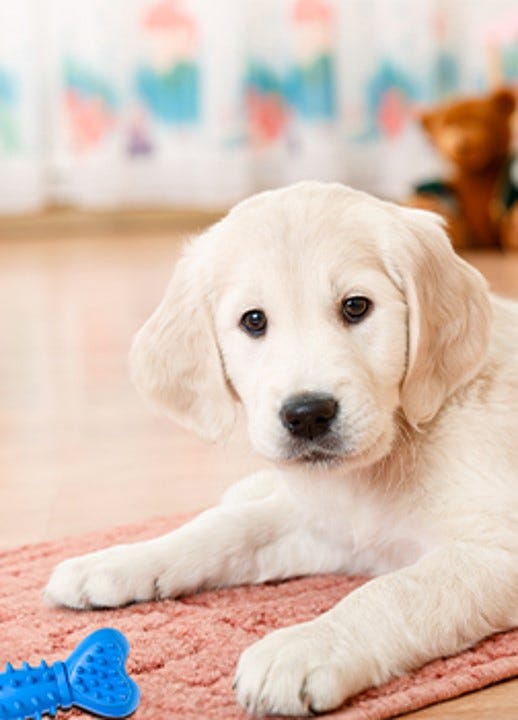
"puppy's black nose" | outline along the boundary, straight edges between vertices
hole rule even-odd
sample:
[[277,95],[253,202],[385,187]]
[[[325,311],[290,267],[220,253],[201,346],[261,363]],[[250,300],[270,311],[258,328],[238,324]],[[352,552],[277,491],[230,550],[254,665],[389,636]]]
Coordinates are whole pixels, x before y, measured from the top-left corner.
[[328,395],[308,393],[294,396],[288,399],[281,408],[280,415],[282,423],[292,435],[303,438],[312,439],[326,433],[329,429],[338,409],[338,403],[333,397]]

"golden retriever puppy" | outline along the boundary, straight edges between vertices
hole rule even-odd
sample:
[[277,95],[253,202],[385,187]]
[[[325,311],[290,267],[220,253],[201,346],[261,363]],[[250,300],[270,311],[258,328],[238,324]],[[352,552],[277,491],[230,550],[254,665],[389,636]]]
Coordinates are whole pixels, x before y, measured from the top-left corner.
[[180,423],[213,441],[231,431],[241,405],[252,444],[275,467],[247,478],[228,491],[219,504],[168,535],[150,541],[112,548],[59,564],[45,590],[49,601],[76,608],[107,607],[243,583],[254,583],[312,573],[370,573],[375,577],[315,620],[273,632],[246,650],[239,661],[235,683],[238,701],[252,713],[294,715],[331,710],[352,695],[440,656],[454,654],[490,634],[518,625],[518,304],[490,296],[481,275],[455,255],[436,215],[397,206],[336,184],[308,182],[249,198],[184,250],[162,303],[136,336],[131,356],[134,378],[141,390]]

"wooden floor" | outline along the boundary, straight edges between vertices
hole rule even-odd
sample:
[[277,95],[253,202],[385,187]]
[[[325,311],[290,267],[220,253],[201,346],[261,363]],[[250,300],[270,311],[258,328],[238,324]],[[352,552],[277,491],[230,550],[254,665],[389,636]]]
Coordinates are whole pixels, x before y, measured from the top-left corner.
[[[224,447],[206,445],[145,408],[128,381],[126,358],[131,337],[159,300],[179,248],[178,233],[143,231],[100,233],[86,230],[52,240],[47,229],[40,238],[32,227],[31,232],[2,233],[0,247],[0,548],[103,528],[156,515],[196,509],[214,503],[226,486],[261,463],[250,453],[245,435],[236,435]],[[518,680],[406,717],[426,720],[518,720]],[[498,291],[518,297],[518,256],[483,255],[472,257]]]

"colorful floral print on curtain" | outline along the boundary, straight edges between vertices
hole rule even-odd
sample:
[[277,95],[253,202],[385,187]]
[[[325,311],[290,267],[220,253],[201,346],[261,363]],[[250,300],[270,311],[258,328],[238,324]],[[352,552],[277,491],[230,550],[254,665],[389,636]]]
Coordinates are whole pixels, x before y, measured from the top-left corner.
[[279,68],[278,58],[270,56],[271,46],[250,57],[246,83],[246,101],[251,139],[259,145],[275,141],[288,129],[288,125],[298,120],[309,123],[315,123],[333,120],[336,114],[336,75],[333,40],[334,10],[332,4],[324,0],[296,0],[288,5],[285,17],[285,41],[288,48],[283,68]]
[[72,57],[66,57],[63,65],[64,103],[70,130],[73,148],[79,154],[99,145],[116,126],[118,101],[116,91],[108,79],[98,72]]
[[180,2],[166,0],[152,4],[140,18],[140,30],[142,37],[143,57],[136,72],[135,83],[136,95],[141,104],[133,114],[130,123],[129,153],[135,155],[146,154],[152,151],[153,145],[150,128],[153,123],[173,128],[196,124],[200,119],[200,68],[198,59],[199,47],[199,31],[196,19]]

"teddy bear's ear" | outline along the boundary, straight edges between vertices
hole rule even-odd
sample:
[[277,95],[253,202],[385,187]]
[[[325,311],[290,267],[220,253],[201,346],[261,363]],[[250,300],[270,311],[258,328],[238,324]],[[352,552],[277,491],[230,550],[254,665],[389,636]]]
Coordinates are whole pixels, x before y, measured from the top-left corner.
[[504,88],[494,92],[491,97],[491,102],[502,114],[510,116],[514,112],[516,105],[516,98],[513,91]]
[[436,112],[430,111],[424,111],[419,116],[419,120],[423,128],[427,133],[432,134],[434,129],[436,117]]

